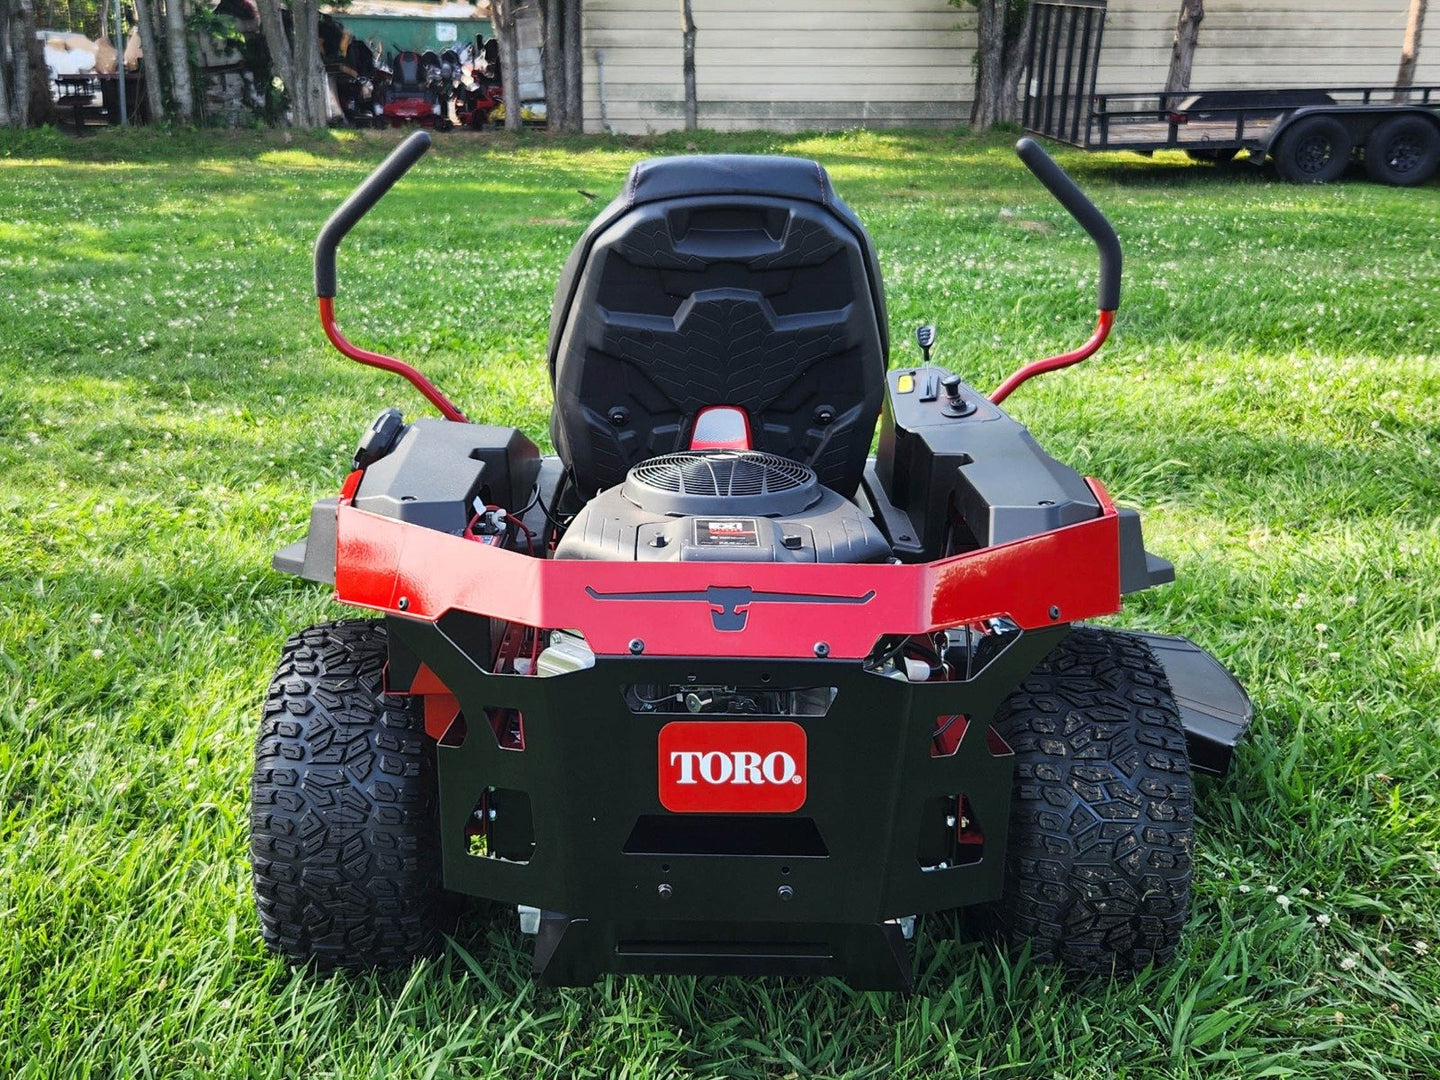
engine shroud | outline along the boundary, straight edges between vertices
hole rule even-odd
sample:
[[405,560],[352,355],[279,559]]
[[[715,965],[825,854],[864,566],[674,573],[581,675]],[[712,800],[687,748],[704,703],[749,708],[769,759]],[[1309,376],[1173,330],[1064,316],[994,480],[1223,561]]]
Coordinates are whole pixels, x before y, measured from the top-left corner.
[[686,451],[648,459],[631,468],[623,484],[601,492],[578,513],[555,551],[556,558],[652,562],[699,561],[736,562],[878,562],[890,558],[893,552],[873,522],[854,504],[819,484],[815,472],[800,462],[756,451]]

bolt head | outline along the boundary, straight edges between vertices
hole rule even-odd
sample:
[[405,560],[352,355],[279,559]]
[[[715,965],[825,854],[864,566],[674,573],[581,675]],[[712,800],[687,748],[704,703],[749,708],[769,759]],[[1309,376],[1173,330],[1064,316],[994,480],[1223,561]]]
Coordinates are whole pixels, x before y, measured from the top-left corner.
[[781,885],[777,890],[777,896],[779,900],[788,902],[793,899],[794,891],[792,887],[788,885]]
[[631,653],[637,655],[643,653],[645,646],[642,639],[636,638],[630,640],[628,647]]
[[402,611],[407,610],[410,605],[409,597],[401,596],[397,601],[397,608]]
[[823,658],[829,655],[830,651],[830,646],[825,642],[821,641],[814,644],[814,654],[818,657]]
[[657,888],[657,894],[660,900],[669,900],[673,893],[673,887],[668,883],[661,883]]

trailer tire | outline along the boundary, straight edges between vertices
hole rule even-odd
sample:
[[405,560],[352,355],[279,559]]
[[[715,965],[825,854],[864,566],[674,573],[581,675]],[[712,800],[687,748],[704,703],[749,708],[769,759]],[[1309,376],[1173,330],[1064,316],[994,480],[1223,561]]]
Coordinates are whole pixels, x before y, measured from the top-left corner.
[[1284,179],[1297,183],[1322,183],[1333,182],[1342,176],[1349,162],[1353,147],[1353,140],[1345,124],[1333,116],[1315,115],[1302,118],[1283,133],[1275,154],[1277,170]]
[[1015,945],[1030,943],[1034,957],[1090,973],[1137,970],[1168,961],[1177,947],[1189,910],[1193,808],[1189,760],[1177,707],[1163,669],[1147,645],[1137,637],[1093,628],[1078,628],[1051,654],[999,708],[993,725],[1015,752],[1015,777],[1000,922]]
[[383,676],[388,657],[385,626],[377,620],[344,620],[309,627],[287,641],[264,703],[252,782],[251,851],[255,895],[264,944],[293,964],[313,963],[320,969],[402,966],[437,949],[454,907],[441,887],[435,750],[412,699],[384,695]]
[[1364,164],[1369,177],[1376,182],[1399,186],[1416,186],[1433,177],[1440,162],[1440,130],[1434,122],[1417,115],[1400,115],[1387,120],[1376,127],[1365,144]]

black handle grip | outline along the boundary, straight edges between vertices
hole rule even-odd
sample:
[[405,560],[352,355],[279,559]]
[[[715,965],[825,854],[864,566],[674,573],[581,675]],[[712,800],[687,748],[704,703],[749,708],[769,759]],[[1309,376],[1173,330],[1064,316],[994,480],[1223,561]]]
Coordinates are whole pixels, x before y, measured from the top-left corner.
[[409,136],[366,178],[334,212],[323,226],[317,238],[314,255],[315,292],[318,298],[333,298],[336,293],[336,252],[340,243],[353,227],[425,153],[431,145],[431,135],[421,129]]
[[1122,253],[1118,237],[1108,220],[1055,161],[1033,140],[1027,137],[1019,140],[1015,149],[1020,159],[1093,239],[1099,251],[1100,267],[1098,309],[1112,311],[1119,307],[1122,266]]

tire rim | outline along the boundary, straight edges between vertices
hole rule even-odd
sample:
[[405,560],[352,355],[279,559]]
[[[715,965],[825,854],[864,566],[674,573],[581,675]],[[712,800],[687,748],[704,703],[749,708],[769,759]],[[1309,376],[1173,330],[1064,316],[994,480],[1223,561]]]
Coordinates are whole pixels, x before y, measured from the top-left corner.
[[1419,165],[1423,153],[1419,140],[1409,133],[1402,133],[1391,139],[1385,147],[1384,161],[1395,173],[1406,173],[1412,171]]
[[1321,173],[1333,159],[1333,148],[1330,140],[1325,136],[1317,134],[1305,139],[1297,146],[1294,161],[1299,171],[1307,175],[1315,175]]

